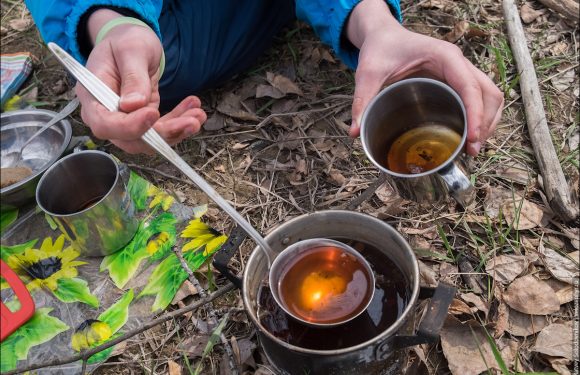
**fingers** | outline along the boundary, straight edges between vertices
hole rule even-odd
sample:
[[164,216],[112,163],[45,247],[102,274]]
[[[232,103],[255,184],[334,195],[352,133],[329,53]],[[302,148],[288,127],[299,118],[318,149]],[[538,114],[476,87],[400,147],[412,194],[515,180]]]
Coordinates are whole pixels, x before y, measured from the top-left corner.
[[[201,109],[201,102],[199,98],[195,96],[188,96],[179,103],[173,110],[162,117],[163,120],[174,118],[181,116],[185,112],[191,109]],[[203,119],[202,123],[206,121]]]
[[384,70],[374,66],[367,61],[361,61],[355,75],[355,89],[352,107],[352,124],[349,133],[351,137],[357,137],[360,133],[361,120],[365,110],[372,98],[377,95],[380,90],[385,79]]
[[484,116],[480,132],[480,141],[483,142],[493,133],[499,121],[500,121],[504,103],[504,96],[489,77],[469,62],[468,63],[480,84],[482,90],[484,109]]
[[115,55],[115,59],[118,68],[121,81],[120,96],[120,109],[125,112],[130,112],[145,106],[149,103],[151,96],[151,80],[149,73],[148,59],[140,54],[136,54],[134,49],[119,49]]
[[134,140],[139,138],[151,127],[152,127],[159,118],[159,112],[154,108],[148,107],[144,107],[130,113],[116,112],[110,112],[95,100],[88,100],[81,106],[81,115],[85,123],[89,124],[93,133],[97,138],[102,139]]

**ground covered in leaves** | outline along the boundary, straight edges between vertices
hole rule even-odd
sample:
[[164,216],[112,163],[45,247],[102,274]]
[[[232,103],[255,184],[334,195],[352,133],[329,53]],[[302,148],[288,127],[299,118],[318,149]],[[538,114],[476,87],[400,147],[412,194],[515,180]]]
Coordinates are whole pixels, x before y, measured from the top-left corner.
[[[451,201],[435,206],[421,206],[398,197],[385,183],[355,209],[386,221],[407,237],[419,260],[422,285],[433,285],[443,281],[459,288],[438,344],[417,346],[409,350],[405,365],[407,373],[464,375],[490,373],[556,372],[562,375],[574,372],[574,352],[579,348],[573,338],[574,317],[578,318],[579,223],[565,223],[553,215],[542,190],[542,180],[528,136],[518,84],[518,76],[505,31],[500,2],[491,0],[427,0],[403,3],[406,27],[457,44],[471,61],[489,75],[505,93],[506,105],[501,123],[478,157],[471,161],[478,200],[464,211]],[[200,95],[209,118],[201,134],[175,147],[181,155],[263,233],[298,215],[319,210],[343,208],[378,179],[378,170],[365,158],[360,141],[347,137],[354,76],[314,35],[309,27],[298,23],[278,36],[275,45],[245,74],[217,89]],[[154,328],[130,340],[97,373],[187,373],[201,364],[202,373],[231,373],[234,361],[242,372],[266,374],[273,373],[258,346],[254,329],[244,312],[239,292],[232,292],[209,307]],[[538,77],[552,138],[572,190],[578,195],[579,140],[578,89],[578,29],[536,1],[518,1]],[[2,0],[2,52],[32,51],[34,58],[34,74],[19,94],[31,106],[57,110],[73,97],[70,80],[44,47],[21,1]],[[180,201],[194,206],[209,200],[160,157],[127,155],[107,143],[100,143],[136,171],[174,195]],[[229,311],[221,339],[209,353],[203,353],[214,326],[207,323],[210,311],[219,319]],[[210,291],[227,282],[209,265],[195,273],[201,284]],[[212,226],[228,234],[234,224],[213,205],[209,216]],[[246,240],[230,265],[241,273],[254,244]],[[198,298],[187,281],[175,303],[176,308]],[[75,135],[89,134],[77,114],[73,121]]]

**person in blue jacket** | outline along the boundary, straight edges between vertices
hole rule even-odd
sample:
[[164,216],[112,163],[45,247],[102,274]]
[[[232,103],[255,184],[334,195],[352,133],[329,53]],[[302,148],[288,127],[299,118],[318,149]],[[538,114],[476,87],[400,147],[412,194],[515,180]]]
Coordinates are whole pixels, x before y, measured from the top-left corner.
[[269,45],[277,32],[296,17],[309,23],[323,42],[331,46],[345,64],[356,70],[350,136],[358,137],[360,120],[366,106],[385,84],[392,83],[412,74],[425,75],[445,81],[458,92],[466,105],[468,125],[467,153],[476,155],[499,121],[503,105],[503,95],[486,75],[469,62],[455,45],[409,31],[402,26],[399,0],[155,0],[25,0],[44,41],[55,42],[67,50],[120,95],[120,112],[109,112],[83,88],[77,85],[77,93],[82,104],[82,118],[97,138],[108,139],[127,152],[147,152],[148,148],[139,137],[152,126],[172,145],[199,131],[206,118],[199,99],[193,95],[201,90],[214,87],[248,68]]

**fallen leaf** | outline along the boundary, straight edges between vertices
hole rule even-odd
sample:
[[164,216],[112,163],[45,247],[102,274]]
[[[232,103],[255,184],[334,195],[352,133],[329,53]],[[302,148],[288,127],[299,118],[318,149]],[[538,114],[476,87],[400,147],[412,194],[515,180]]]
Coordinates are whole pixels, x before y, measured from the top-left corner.
[[194,285],[188,280],[185,280],[175,295],[171,303],[172,305],[176,304],[186,298],[190,296],[196,295],[198,292]]
[[465,293],[461,295],[461,297],[465,302],[473,304],[477,311],[478,310],[483,312],[486,316],[489,312],[489,306],[487,302],[486,302],[479,296],[474,293]]
[[256,87],[256,98],[268,97],[276,99],[282,98],[286,95],[284,94],[274,87],[273,87],[269,85],[261,84]]
[[490,346],[486,335],[482,327],[477,325],[463,324],[458,320],[450,315],[446,320],[444,325],[440,333],[443,352],[448,362],[449,369],[453,375],[478,375],[490,367],[499,369],[498,365],[494,358],[492,350]]
[[564,358],[560,358],[556,357],[546,356],[551,365],[553,369],[557,371],[559,375],[572,375],[572,374],[568,368],[568,365],[570,365],[572,361]]
[[494,333],[494,337],[501,337],[507,329],[509,325],[509,308],[501,299],[497,309],[497,316],[496,314]]
[[484,212],[492,219],[498,218],[501,205],[508,199],[512,199],[514,195],[510,190],[499,188],[494,187],[490,187],[486,189],[486,197],[484,201]]
[[224,165],[223,164],[219,164],[221,165],[218,165],[213,168],[216,172],[225,173],[226,173],[226,170]]
[[347,181],[346,177],[336,169],[332,168],[329,172],[329,176],[331,180],[332,181],[339,186],[343,186]]
[[168,366],[168,371],[169,375],[181,375],[182,373],[182,369],[180,365],[174,361],[172,360],[168,360],[167,364]]
[[208,342],[209,338],[209,334],[207,335],[199,335],[189,336],[184,340],[178,344],[176,350],[185,353],[190,357],[201,357],[203,353],[204,349]]
[[561,92],[566,91],[575,80],[576,76],[575,70],[571,69],[555,77],[550,80],[555,88],[559,91]]
[[516,167],[509,166],[507,167],[499,168],[497,172],[497,176],[501,177],[509,181],[515,182],[525,186],[529,183],[531,178],[529,173],[527,169],[524,169]]
[[388,182],[385,182],[385,183],[378,187],[376,191],[375,190],[375,194],[383,204],[388,205],[392,204],[392,203],[398,199],[398,195],[397,193],[391,186]]
[[538,251],[542,254],[540,257],[546,268],[556,279],[570,284],[574,284],[574,281],[578,279],[578,273],[580,269],[578,264],[568,257],[564,256],[552,249],[544,246],[541,242]]
[[506,202],[502,205],[502,211],[506,222],[518,230],[531,229],[541,225],[542,220],[544,213],[539,206],[525,199],[522,201],[516,198],[516,201],[510,200]]
[[496,281],[503,284],[508,284],[521,274],[528,266],[528,262],[526,257],[521,255],[499,255],[488,261],[485,268],[487,273]]
[[219,112],[228,116],[234,118],[244,121],[258,121],[257,116],[242,109],[241,100],[240,96],[236,95],[232,93],[228,93],[222,97],[222,99],[216,108]]
[[474,311],[464,302],[458,299],[454,298],[451,303],[450,308],[449,306],[448,312],[453,315],[472,314],[473,314]]
[[532,22],[538,18],[540,16],[544,14],[544,12],[533,9],[528,3],[526,3],[521,7],[520,12],[520,14],[521,18],[524,23],[528,24]]
[[206,120],[206,121],[203,125],[204,130],[210,131],[214,131],[219,130],[225,127],[225,120],[224,116],[218,113],[216,113]]
[[233,150],[242,150],[246,148],[251,144],[249,143],[243,143],[237,142],[239,143],[235,143],[232,147]]
[[301,89],[293,82],[288,78],[284,76],[275,74],[270,72],[267,72],[266,78],[269,83],[276,89],[284,95],[291,94],[295,94],[300,96],[304,95]]
[[463,20],[458,22],[454,25],[454,29],[443,36],[443,40],[447,41],[451,43],[455,43],[464,36],[469,29],[470,25],[468,21]]
[[573,321],[569,321],[565,323],[553,323],[546,327],[539,333],[534,346],[532,350],[541,353],[556,357],[562,357],[570,360],[574,360],[573,341]]
[[511,308],[524,313],[536,315],[541,315],[550,314],[559,311],[560,307],[559,301],[553,289],[545,282],[538,279],[532,275],[527,275],[517,279],[510,284],[503,296],[504,300]]
[[506,331],[515,336],[519,336],[524,337],[534,334],[542,330],[548,323],[546,317],[542,315],[535,315],[525,314],[517,311],[508,307],[508,319],[507,323]]
[[421,285],[431,286],[435,286],[438,284],[435,271],[430,267],[420,260],[418,260],[420,275]]
[[570,284],[551,278],[546,281],[554,291],[559,300],[561,305],[568,303],[574,300],[574,286]]
[[24,18],[22,19],[14,19],[8,22],[9,27],[16,31],[17,31],[21,32],[27,30],[30,26],[34,25],[31,18]]

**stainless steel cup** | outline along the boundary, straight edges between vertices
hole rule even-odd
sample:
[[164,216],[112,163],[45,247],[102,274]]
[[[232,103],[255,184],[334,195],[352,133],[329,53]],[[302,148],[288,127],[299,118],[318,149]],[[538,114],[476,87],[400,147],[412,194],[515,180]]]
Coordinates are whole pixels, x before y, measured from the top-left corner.
[[134,204],[128,193],[126,185],[116,161],[109,154],[99,151],[82,151],[70,155],[60,160],[48,169],[38,183],[36,194],[37,203],[42,210],[53,218],[59,228],[72,243],[74,247],[84,255],[91,256],[101,256],[111,254],[128,244],[136,233],[139,223],[135,215]]
[[[389,176],[388,180],[401,197],[421,203],[443,201],[449,194],[465,208],[474,200],[474,188],[470,181],[466,158],[463,153],[467,134],[466,113],[464,106],[458,94],[442,82],[425,78],[412,78],[397,82],[382,90],[369,104],[361,120],[361,141],[367,157],[383,172]],[[391,171],[386,164],[386,157],[389,147],[395,139],[408,130],[433,123],[447,126],[462,136],[460,144],[446,161],[434,169],[416,174],[404,174]]]

